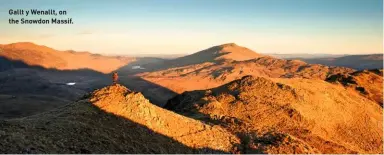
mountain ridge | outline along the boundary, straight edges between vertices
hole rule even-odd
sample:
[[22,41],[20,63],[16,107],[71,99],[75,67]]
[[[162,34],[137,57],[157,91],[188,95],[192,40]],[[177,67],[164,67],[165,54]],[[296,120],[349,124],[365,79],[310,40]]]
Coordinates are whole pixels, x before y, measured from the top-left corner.
[[229,153],[235,150],[239,142],[237,137],[218,126],[214,126],[203,123],[160,108],[150,103],[141,93],[133,92],[121,85],[117,84],[98,89],[85,95],[77,101],[47,112],[23,118],[0,121],[0,134],[1,140],[0,151],[11,153],[120,153]]
[[81,69],[90,69],[101,72],[105,73],[109,73],[135,60],[134,58],[125,57],[121,57],[103,56],[99,54],[94,54],[87,52],[76,52],[72,50],[62,51],[56,50],[47,46],[39,45],[29,42],[22,42],[16,43],[8,44],[0,46],[1,49],[0,56],[8,59],[18,61],[22,61],[27,64],[31,66],[38,66],[43,67],[47,69],[70,70]]
[[361,55],[349,55],[333,58],[324,57],[324,58],[303,59],[299,59],[312,64],[321,64],[331,66],[340,66],[352,68],[357,70],[372,69],[382,69],[383,67],[383,54],[363,54]]

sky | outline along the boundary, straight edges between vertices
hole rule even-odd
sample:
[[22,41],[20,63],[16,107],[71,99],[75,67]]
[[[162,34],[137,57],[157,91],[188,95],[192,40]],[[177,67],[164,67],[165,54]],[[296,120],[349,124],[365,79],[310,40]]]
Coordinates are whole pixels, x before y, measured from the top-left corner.
[[[273,53],[286,54],[293,53],[356,54],[383,53],[383,0],[377,0],[112,0],[106,1],[84,0],[0,0],[0,44],[5,44],[17,42],[31,42],[61,50],[87,51],[95,53],[114,55],[167,54],[190,54],[217,45],[228,43],[235,43],[261,53]],[[56,18],[63,19],[72,18],[74,24],[62,25],[53,24],[41,25],[9,24],[9,18],[18,19],[47,19]],[[28,10],[33,9],[44,10],[51,9],[67,11],[67,15],[57,16],[37,16],[9,15],[9,9],[21,9]]]

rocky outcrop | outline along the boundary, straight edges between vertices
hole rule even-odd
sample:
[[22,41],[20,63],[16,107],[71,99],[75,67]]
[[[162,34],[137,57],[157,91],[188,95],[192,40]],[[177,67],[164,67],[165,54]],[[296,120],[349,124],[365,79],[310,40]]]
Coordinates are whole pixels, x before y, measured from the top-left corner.
[[378,102],[376,103],[382,107],[383,107],[383,74],[383,70],[376,69],[374,70],[369,70],[357,71],[350,74],[336,74],[331,76],[326,79],[328,82],[341,85],[347,89],[358,92],[361,95],[373,101]]
[[240,136],[245,151],[264,153],[358,153],[378,153],[382,152],[382,109],[374,102],[369,100],[355,92],[351,92],[339,86],[331,84],[321,80],[299,79],[271,79],[259,77],[246,76],[241,79],[237,80],[216,88],[206,90],[186,92],[171,99],[166,106],[169,109],[189,117],[199,119],[203,121],[222,126],[233,133]]
[[117,84],[100,89],[85,95],[79,100],[61,107],[52,111],[47,112],[23,118],[0,121],[0,152],[5,153],[114,153],[221,153],[231,153],[237,150],[239,142],[238,138],[220,126],[214,125],[209,125],[201,122],[158,107],[152,104],[140,93],[130,91],[125,87]]
[[189,118],[183,116],[156,106],[152,104],[140,93],[131,91],[120,85],[114,85],[95,91],[90,100],[94,105],[107,112],[128,119],[145,126],[157,133],[167,136],[189,147],[196,148],[208,148],[221,151],[230,152],[238,141],[237,137],[236,137],[219,126],[208,125],[196,120]]

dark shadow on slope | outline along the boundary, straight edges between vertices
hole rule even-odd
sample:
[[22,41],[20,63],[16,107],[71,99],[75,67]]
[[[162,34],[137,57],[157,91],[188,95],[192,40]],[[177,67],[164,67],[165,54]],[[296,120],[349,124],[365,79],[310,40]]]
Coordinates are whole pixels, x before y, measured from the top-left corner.
[[53,68],[46,68],[42,66],[34,65],[29,65],[24,62],[20,60],[12,60],[5,57],[4,56],[0,56],[0,72],[8,70],[16,69],[20,68],[24,68],[41,70],[45,70],[55,72],[62,72],[71,73],[75,73],[80,74],[78,73],[85,74],[93,74],[91,75],[103,74],[103,73],[90,69],[84,68],[84,69],[66,70],[60,70]]
[[[108,76],[102,73],[88,69],[68,70],[47,69],[40,66],[30,66],[22,61],[8,59],[4,57],[0,57],[0,119],[5,118],[24,117],[51,109],[67,103],[80,97],[85,93],[90,91],[110,84]],[[71,83],[73,82],[77,83],[74,85],[67,85],[67,83]]]
[[153,131],[145,126],[136,123],[130,120],[103,111],[84,100],[76,103],[69,104],[65,106],[46,113],[37,115],[24,119],[18,120],[0,121],[0,152],[5,153],[83,153],[154,153],[229,153],[218,150],[214,150],[209,148],[200,148],[198,149],[189,147],[171,138]]
[[[111,76],[110,74],[106,74],[89,69],[67,70],[48,69],[40,66],[31,66],[21,61],[8,59],[4,57],[0,57],[0,119],[22,117],[28,116],[48,110],[77,99],[86,93],[94,90],[95,89],[104,87],[112,83]],[[130,76],[134,72],[125,71],[127,72],[118,71],[120,76],[119,82],[124,85],[133,90],[142,92],[151,102],[159,106],[163,106],[167,100],[173,97],[176,93],[168,89],[138,77]],[[164,59],[150,58],[142,58],[137,62],[133,62],[127,65],[130,66],[134,66],[138,64],[145,63],[161,62]],[[72,86],[65,84],[73,82],[77,83]]]
[[130,89],[134,91],[140,92],[152,103],[158,106],[163,107],[166,103],[168,100],[177,95],[177,93],[169,89],[159,85],[146,80],[140,77],[134,76],[123,76],[125,77],[120,77],[120,83]]
[[[200,149],[190,148],[168,137],[152,131],[146,127],[131,121],[104,112],[95,107],[77,107],[79,104],[67,104],[68,99],[58,103],[60,103],[66,104],[46,108],[42,108],[36,111],[25,114],[19,113],[24,111],[21,107],[35,106],[39,107],[42,106],[46,107],[37,94],[52,96],[56,96],[61,99],[69,98],[72,100],[85,91],[89,91],[111,83],[109,75],[103,74],[89,69],[73,70],[64,70],[48,69],[38,66],[30,66],[21,61],[17,61],[5,59],[1,59],[2,68],[0,74],[0,94],[5,93],[4,99],[11,100],[18,99],[14,102],[23,101],[26,103],[19,103],[16,108],[16,111],[11,111],[11,116],[7,115],[7,118],[30,116],[22,119],[10,119],[6,121],[0,121],[0,152],[7,153],[227,153],[221,151],[204,148]],[[144,90],[143,95],[150,96],[149,99],[156,102],[158,99],[156,95],[165,96],[151,90],[158,89],[175,93],[167,89],[139,78],[135,78],[136,84],[129,81],[126,85],[135,90]],[[90,77],[101,77],[102,85],[99,80],[85,85],[97,83],[101,85],[95,87],[84,89],[76,95],[68,97],[68,93],[78,92],[71,88],[61,88],[68,86],[55,80],[69,80],[64,82],[71,82],[78,79],[85,81]],[[47,102],[57,103],[59,100],[48,98]],[[46,113],[42,113],[53,109],[55,110]],[[97,109],[97,111],[87,111],[92,109]],[[39,102],[39,104],[35,104],[30,102]],[[77,83],[76,86],[80,85],[82,83]],[[29,98],[36,98],[35,101]],[[71,107],[71,110],[64,110]]]

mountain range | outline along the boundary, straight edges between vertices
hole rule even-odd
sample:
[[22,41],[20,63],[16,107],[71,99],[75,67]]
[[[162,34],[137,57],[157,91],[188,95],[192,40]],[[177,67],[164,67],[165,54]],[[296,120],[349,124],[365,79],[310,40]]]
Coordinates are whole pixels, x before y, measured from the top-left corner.
[[357,70],[372,69],[382,68],[383,66],[383,54],[372,54],[368,55],[350,55],[339,57],[333,57],[313,58],[298,58],[308,63],[315,64],[321,64],[331,66],[340,66],[352,68]]
[[[153,57],[126,57],[97,55],[85,52],[59,51],[45,46],[22,42],[0,46],[0,152],[9,153],[275,153],[379,153],[383,151],[382,146],[383,128],[382,99],[383,69],[376,63],[381,60],[380,55],[362,56],[346,56],[332,59],[332,64],[303,60],[289,60],[258,53],[234,43],[223,44],[208,48],[190,55],[171,59],[165,59]],[[119,84],[112,84],[111,75],[116,70],[119,74]]]

